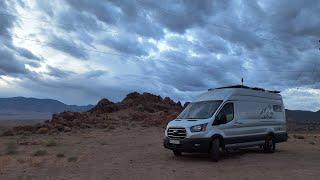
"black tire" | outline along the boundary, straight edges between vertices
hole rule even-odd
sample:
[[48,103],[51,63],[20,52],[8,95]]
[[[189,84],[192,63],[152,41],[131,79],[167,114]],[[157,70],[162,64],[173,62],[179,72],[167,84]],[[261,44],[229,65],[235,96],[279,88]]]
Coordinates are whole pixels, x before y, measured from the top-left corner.
[[219,161],[220,157],[220,140],[217,138],[213,140],[211,144],[210,155],[210,159],[215,162]]
[[175,149],[173,152],[175,156],[181,156],[182,154],[183,153],[179,151],[175,151]]
[[270,135],[268,135],[263,146],[263,151],[266,153],[274,153],[275,151],[276,145],[274,136]]

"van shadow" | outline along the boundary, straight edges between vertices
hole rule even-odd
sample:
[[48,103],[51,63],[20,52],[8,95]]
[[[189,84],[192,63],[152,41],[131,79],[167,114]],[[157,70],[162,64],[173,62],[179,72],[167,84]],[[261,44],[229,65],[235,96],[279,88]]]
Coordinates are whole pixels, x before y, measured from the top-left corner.
[[[231,160],[238,159],[247,154],[265,154],[262,149],[258,148],[243,148],[234,150],[229,150],[226,152],[222,152],[220,161],[221,160]],[[178,159],[181,159],[185,161],[210,161],[210,159],[209,154],[188,153],[185,153]],[[276,153],[280,150],[276,150],[276,152],[274,153]]]

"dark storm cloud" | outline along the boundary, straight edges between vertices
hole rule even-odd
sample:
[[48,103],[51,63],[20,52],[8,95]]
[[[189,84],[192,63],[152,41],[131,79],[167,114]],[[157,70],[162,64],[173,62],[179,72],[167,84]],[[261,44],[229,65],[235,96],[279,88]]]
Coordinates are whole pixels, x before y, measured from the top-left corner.
[[[108,1],[90,0],[42,1],[38,0],[36,8],[43,13],[41,17],[50,22],[50,27],[41,27],[43,34],[49,41],[48,45],[53,48],[77,59],[84,59],[93,64],[100,60],[106,63],[104,68],[89,69],[84,73],[77,73],[59,69],[55,67],[48,67],[49,76],[57,77],[49,83],[41,78],[41,74],[33,73],[30,77],[34,81],[33,86],[25,84],[27,88],[39,88],[38,85],[47,90],[60,88],[71,91],[79,97],[83,95],[92,99],[103,96],[107,90],[109,96],[114,95],[118,100],[131,90],[148,91],[185,100],[194,94],[212,87],[239,83],[243,76],[247,85],[260,86],[270,89],[279,89],[284,91],[294,88],[320,88],[320,68],[319,55],[320,19],[318,15],[320,11],[320,2],[311,0],[303,1],[244,1],[216,1],[208,0],[204,1],[182,0],[178,1],[124,0],[112,0]],[[13,17],[0,16],[0,35],[7,42],[0,51],[6,59],[12,59],[11,64],[1,59],[1,73],[25,73],[25,64],[37,67],[37,61],[45,61],[45,57],[39,57],[27,49],[20,49],[13,46],[10,39],[11,30],[18,21]],[[13,12],[14,10],[8,10],[6,1],[0,1],[0,8]],[[98,50],[99,48],[106,50],[105,54],[91,52],[86,49]],[[108,55],[109,51],[119,53],[119,57]],[[29,8],[27,2],[20,7]]]
[[85,74],[87,75],[84,75],[88,78],[92,78],[90,79],[94,78],[97,78],[107,74],[109,72],[102,70],[93,70],[95,71],[91,71]]
[[154,19],[165,27],[172,31],[180,33],[184,33],[186,29],[191,28],[195,26],[202,26],[207,23],[207,19],[219,10],[218,6],[223,7],[222,3],[218,1],[204,0],[206,1],[177,1],[173,2],[169,0],[163,1],[141,1],[137,1],[140,6],[149,10],[151,15]]
[[62,70],[58,68],[50,66],[47,66],[47,68],[49,72],[47,74],[51,76],[53,76],[59,78],[66,78],[75,73],[72,73],[74,72]]
[[17,23],[17,17],[10,15],[10,11],[12,14],[16,12],[14,8],[15,4],[20,2],[7,1],[3,0],[5,1],[0,1],[0,44],[0,74],[3,75],[14,75],[12,76],[23,75],[29,73],[25,66],[27,64],[35,64],[36,62],[31,61],[38,61],[42,59],[27,49],[15,46],[12,42],[12,29]]
[[23,63],[22,63],[18,60],[16,58],[10,50],[4,48],[0,48],[0,74],[6,75],[13,74],[24,74],[27,72],[25,68]]
[[99,20],[104,22],[108,24],[115,24],[119,19],[121,15],[121,13],[118,9],[114,7],[110,1],[106,1],[94,0],[90,1],[86,0],[67,0],[68,3],[74,8],[78,11],[82,12],[82,11],[90,13],[95,15]]
[[57,36],[54,34],[50,34],[49,41],[48,45],[49,44],[52,47],[56,49],[66,53],[77,58],[82,59],[86,59],[88,56],[88,51],[79,44],[74,41],[73,40]]
[[[107,27],[101,27],[96,29],[104,31],[104,30],[108,29],[108,26],[113,26],[122,29],[130,30],[132,32],[140,35],[141,36],[150,37],[158,39],[164,36],[163,27],[151,18],[149,12],[143,10],[141,5],[138,4],[141,2],[135,1],[103,1],[95,0],[91,1],[81,0],[66,0],[66,1],[74,11],[65,12],[69,15],[73,16],[77,14],[77,13],[81,13],[83,18],[87,19],[94,17],[100,21],[108,25]],[[77,22],[68,21],[68,19],[64,19],[69,23],[75,23]],[[91,17],[85,17],[86,15]]]
[[41,60],[41,58],[37,56],[28,50],[24,48],[17,47],[15,48],[16,52],[18,52],[19,55],[29,59],[36,60]]
[[139,42],[138,37],[137,35],[131,34],[127,32],[120,32],[116,35],[112,36],[108,36],[103,39],[102,38],[102,43],[107,46],[119,52],[131,55],[139,55],[137,56],[147,55],[150,50],[156,48],[154,45],[145,41],[143,42]]
[[16,19],[14,16],[6,15],[9,12],[13,10],[9,10],[9,5],[8,1],[0,1],[0,12],[3,14],[0,17],[0,25],[1,23],[0,30],[0,35],[2,35],[4,39],[5,38],[9,38],[11,33],[10,34],[10,30],[13,26]]
[[70,32],[71,31],[72,31],[87,32],[85,31],[94,32],[99,30],[103,30],[101,26],[92,15],[79,11],[75,9],[70,9],[70,8],[57,14],[57,25]]

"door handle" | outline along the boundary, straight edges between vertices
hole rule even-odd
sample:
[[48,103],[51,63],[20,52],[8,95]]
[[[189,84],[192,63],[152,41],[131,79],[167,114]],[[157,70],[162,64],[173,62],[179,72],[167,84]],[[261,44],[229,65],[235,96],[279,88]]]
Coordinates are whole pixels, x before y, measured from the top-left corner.
[[237,126],[239,125],[242,125],[244,123],[240,122],[237,122],[233,124]]

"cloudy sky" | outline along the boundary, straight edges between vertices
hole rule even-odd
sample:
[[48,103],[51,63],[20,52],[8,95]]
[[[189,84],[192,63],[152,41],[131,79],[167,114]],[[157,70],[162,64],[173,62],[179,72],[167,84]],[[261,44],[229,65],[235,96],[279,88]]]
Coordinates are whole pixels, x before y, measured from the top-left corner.
[[209,88],[240,83],[242,76],[246,85],[281,91],[288,109],[320,110],[320,104],[320,28],[320,1],[267,0],[263,1],[249,0],[219,1],[168,0],[164,1],[142,0],[58,0],[54,1],[44,0],[0,0],[0,97],[21,96],[56,99],[69,104],[93,104],[103,96],[118,102],[131,91],[148,92],[171,97],[176,100],[187,101]]

